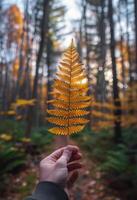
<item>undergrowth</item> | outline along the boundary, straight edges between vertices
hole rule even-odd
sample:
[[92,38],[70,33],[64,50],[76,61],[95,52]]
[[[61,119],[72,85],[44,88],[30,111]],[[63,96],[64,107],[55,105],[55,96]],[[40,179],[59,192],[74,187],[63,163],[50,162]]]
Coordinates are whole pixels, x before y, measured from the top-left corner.
[[0,186],[0,192],[1,194],[5,192],[5,190],[9,183],[9,180],[10,176],[19,173],[23,170],[28,167],[30,161],[31,159],[33,163],[36,159],[34,158],[38,156],[44,151],[49,151],[50,146],[53,140],[53,135],[49,134],[47,130],[47,127],[34,128],[31,134],[31,138],[25,137],[25,124],[22,122],[17,122],[13,120],[5,120],[0,122],[0,175],[1,179]]
[[137,190],[136,192],[137,184],[137,129],[133,127],[131,128],[123,129],[123,142],[119,144],[114,143],[113,136],[113,131],[108,129],[106,131],[105,129],[100,132],[96,133],[95,133],[89,129],[85,129],[81,134],[73,136],[73,139],[77,140],[78,144],[88,152],[89,159],[94,160],[96,161],[97,165],[97,169],[99,169],[104,175],[104,177],[109,187],[111,187],[119,191],[121,196],[122,196],[122,199],[133,200],[133,199],[137,199]]

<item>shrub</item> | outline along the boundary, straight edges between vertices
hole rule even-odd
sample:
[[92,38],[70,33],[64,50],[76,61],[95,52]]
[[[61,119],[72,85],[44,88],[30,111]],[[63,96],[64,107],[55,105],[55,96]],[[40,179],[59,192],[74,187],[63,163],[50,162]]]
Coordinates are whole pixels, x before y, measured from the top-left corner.
[[4,149],[0,151],[0,176],[1,176],[6,173],[13,172],[18,168],[25,164],[25,157],[24,153],[20,152],[16,149],[15,150],[12,146],[11,148],[4,148]]
[[43,148],[48,148],[51,143],[52,143],[54,136],[54,135],[48,133],[48,127],[44,127],[46,126],[42,127],[41,127],[33,130],[31,140],[32,140],[32,144],[33,142],[39,149],[43,150]]

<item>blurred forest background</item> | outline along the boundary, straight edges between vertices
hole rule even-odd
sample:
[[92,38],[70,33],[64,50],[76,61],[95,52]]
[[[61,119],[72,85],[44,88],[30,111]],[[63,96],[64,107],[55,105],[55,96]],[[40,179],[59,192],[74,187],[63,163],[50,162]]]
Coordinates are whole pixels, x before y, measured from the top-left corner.
[[[0,199],[6,200],[15,199],[21,200],[25,196],[32,192],[34,186],[36,181],[36,167],[41,156],[45,152],[49,153],[55,146],[54,136],[48,133],[47,110],[48,106],[47,101],[51,98],[50,93],[52,89],[52,85],[59,60],[62,53],[69,45],[72,38],[74,38],[80,57],[86,68],[89,87],[89,94],[92,97],[89,116],[90,122],[85,130],[81,133],[71,137],[71,142],[81,146],[88,169],[83,170],[81,179],[73,190],[71,199],[86,200],[104,200],[122,199],[137,200],[137,193],[136,189],[137,185],[137,0],[78,0],[72,1],[62,0],[0,0],[0,111],[0,175],[2,180],[0,184]],[[81,196],[76,196],[81,191]],[[11,186],[11,182],[15,183]]]

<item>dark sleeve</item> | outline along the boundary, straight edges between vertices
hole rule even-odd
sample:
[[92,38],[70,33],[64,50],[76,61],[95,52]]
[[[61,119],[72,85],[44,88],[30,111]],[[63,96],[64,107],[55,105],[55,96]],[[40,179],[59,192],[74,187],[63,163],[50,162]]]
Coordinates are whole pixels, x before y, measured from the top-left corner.
[[40,182],[37,186],[35,191],[34,192],[32,196],[26,198],[26,200],[68,200],[68,197],[64,190],[59,186],[57,184],[50,182]]

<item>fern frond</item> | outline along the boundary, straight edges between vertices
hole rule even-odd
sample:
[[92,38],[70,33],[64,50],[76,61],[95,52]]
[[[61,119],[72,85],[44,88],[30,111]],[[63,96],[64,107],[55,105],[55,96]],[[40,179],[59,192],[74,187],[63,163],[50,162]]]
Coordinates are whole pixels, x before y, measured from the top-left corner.
[[66,109],[67,111],[68,103],[62,101],[54,100],[50,100],[52,101],[48,101],[48,103],[52,103],[52,104],[54,107],[59,108]]
[[69,120],[69,123],[74,124],[86,124],[90,121],[89,120],[82,118],[73,118]]
[[65,87],[57,85],[55,89],[56,92],[56,90],[59,91],[60,93],[67,94],[68,94],[68,89],[65,88]]
[[56,99],[61,100],[65,101],[63,102],[68,102],[69,101],[69,97],[68,94],[66,94],[56,93]]
[[63,59],[63,62],[65,62],[69,64],[71,61],[71,59],[67,58],[68,59]]
[[86,77],[82,72],[81,74],[77,76],[72,78],[72,82],[79,82],[85,79]]
[[77,96],[73,96],[70,98],[70,102],[82,102],[80,101],[84,102],[82,101],[87,101],[91,100],[91,97],[87,96],[81,96],[75,97]]
[[88,90],[88,88],[85,89],[81,88],[83,89],[78,89],[71,91],[70,90],[70,95],[73,96],[78,96],[76,97],[83,95],[83,96],[86,95],[86,94]]
[[70,64],[67,63],[63,61],[59,63],[61,64],[60,65],[67,68],[68,69],[70,69]]
[[76,103],[70,103],[70,109],[74,109],[87,108],[90,104],[90,102],[78,102]]
[[81,84],[77,83],[73,82],[75,83],[71,83],[71,88],[72,86],[74,90],[76,88],[79,89],[87,89],[88,91],[88,84],[86,83]]
[[81,68],[82,68],[82,64],[74,63],[72,66],[72,72],[76,71]]
[[79,70],[72,71],[72,77],[73,77],[77,76],[83,72],[83,69],[77,69]]
[[[55,98],[56,96],[56,101],[54,101],[54,102],[58,103],[56,102],[62,103],[62,101],[66,103],[70,103],[68,102],[73,103],[77,104],[76,103],[90,102],[88,101],[92,99],[88,96],[83,96],[78,94],[77,96],[70,96],[70,98],[66,92],[66,94],[55,92],[54,95]],[[48,101],[48,103],[52,103],[53,101],[51,100],[52,101]],[[77,92],[76,90],[75,92]]]
[[46,119],[48,120],[48,121],[57,125],[64,126],[68,126],[68,119],[63,118],[51,117],[50,117]]
[[71,110],[70,109],[69,114],[71,117],[75,117],[76,116],[77,117],[84,116],[90,113],[88,112],[90,111],[80,110]]
[[81,131],[84,129],[85,125],[79,125],[75,126],[70,126],[69,129],[69,134],[73,134]]
[[69,48],[68,48],[64,54],[62,61],[61,61],[57,70],[56,77],[55,81],[54,81],[52,94],[53,98],[52,100],[48,101],[54,108],[50,110],[48,110],[50,117],[48,117],[48,121],[56,125],[57,126],[50,129],[49,130],[50,132],[54,134],[61,135],[68,135],[82,131],[87,123],[88,123],[88,120],[84,117],[90,113],[86,110],[90,104],[91,99],[88,95],[87,97],[88,86],[86,74],[83,65],[80,61],[80,58],[78,53],[72,42]]
[[56,74],[58,78],[64,81],[69,83],[70,81],[70,77],[67,75],[63,74],[59,73],[61,74],[58,73]]
[[66,135],[67,137],[68,133],[68,128],[54,127],[49,129],[48,130],[48,131],[54,134],[59,135]]
[[73,118],[69,119],[65,118],[49,117],[50,118],[47,118],[48,121],[52,123],[57,125],[62,126],[68,127],[68,123],[72,125],[75,124],[85,124],[89,121],[87,119],[81,118]]
[[47,110],[47,112],[51,115],[57,116],[60,117],[64,117],[64,118],[68,117],[68,113],[69,115],[68,111],[64,110]]
[[57,78],[54,82],[54,84],[53,88],[57,86],[56,85],[62,86],[66,88],[69,88],[69,84],[62,80],[58,79]]
[[69,75],[70,74],[70,70],[66,69],[68,68],[62,68],[64,67],[59,66],[59,68],[58,68],[60,72],[66,74],[64,75]]
[[65,136],[79,132],[83,130],[85,126],[83,125],[78,125],[76,126],[69,126],[68,128],[60,127],[56,127],[49,129],[49,133],[50,132],[54,134],[61,135],[67,135]]

